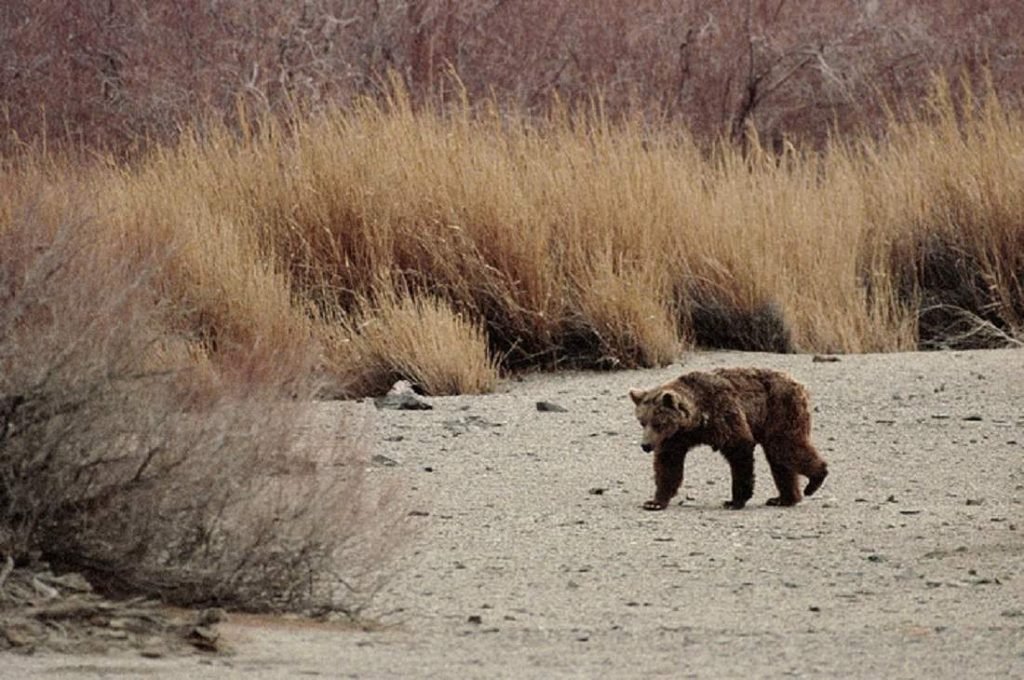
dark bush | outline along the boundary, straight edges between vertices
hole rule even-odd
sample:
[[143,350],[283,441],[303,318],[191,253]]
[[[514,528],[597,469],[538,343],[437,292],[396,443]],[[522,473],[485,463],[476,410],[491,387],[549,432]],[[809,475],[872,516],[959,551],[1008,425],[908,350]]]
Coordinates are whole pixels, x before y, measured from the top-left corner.
[[687,322],[695,345],[704,348],[785,353],[796,352],[791,330],[779,305],[772,301],[764,302],[748,307],[743,306],[731,300],[699,288],[692,288],[688,297],[687,309],[688,317]]

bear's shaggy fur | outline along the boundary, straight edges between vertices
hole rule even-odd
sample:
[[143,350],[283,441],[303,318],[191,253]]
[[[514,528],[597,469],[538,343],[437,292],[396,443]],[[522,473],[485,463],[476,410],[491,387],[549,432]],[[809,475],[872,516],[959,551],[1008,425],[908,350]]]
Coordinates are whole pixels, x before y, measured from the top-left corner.
[[810,479],[802,492],[809,497],[820,487],[828,474],[827,465],[810,442],[811,417],[806,389],[787,375],[773,370],[754,368],[730,368],[704,372],[690,372],[664,385],[647,390],[633,389],[628,393],[636,406],[636,415],[643,429],[642,449],[654,453],[655,497],[642,506],[649,510],[663,510],[682,484],[685,456],[696,445],[707,445],[722,453],[730,465],[732,477],[732,497],[724,506],[740,510],[752,496],[754,485],[754,447],[759,443],[765,452],[779,495],[769,500],[767,505],[790,506],[801,501],[798,474]]

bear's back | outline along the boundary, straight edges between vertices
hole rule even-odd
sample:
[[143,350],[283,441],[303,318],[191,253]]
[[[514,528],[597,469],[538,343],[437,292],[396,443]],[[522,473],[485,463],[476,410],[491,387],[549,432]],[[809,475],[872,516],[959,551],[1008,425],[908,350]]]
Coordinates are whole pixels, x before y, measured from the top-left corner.
[[796,425],[802,430],[805,422],[809,429],[809,413],[806,389],[785,373],[769,369],[751,367],[717,369],[707,374],[714,377],[710,384],[718,383],[720,391],[727,393],[729,398],[735,400],[742,411],[756,440],[762,441],[782,432],[791,432]]

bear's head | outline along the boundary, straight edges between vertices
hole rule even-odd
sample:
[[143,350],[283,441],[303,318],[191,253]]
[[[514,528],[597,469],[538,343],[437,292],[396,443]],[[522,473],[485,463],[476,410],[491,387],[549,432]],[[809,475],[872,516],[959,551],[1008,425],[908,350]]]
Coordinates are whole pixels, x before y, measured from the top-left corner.
[[706,417],[699,413],[696,404],[690,396],[670,387],[660,387],[649,390],[631,389],[629,395],[635,405],[636,416],[643,429],[641,445],[642,451],[649,452],[659,450],[662,444],[678,432],[697,429],[706,423]]

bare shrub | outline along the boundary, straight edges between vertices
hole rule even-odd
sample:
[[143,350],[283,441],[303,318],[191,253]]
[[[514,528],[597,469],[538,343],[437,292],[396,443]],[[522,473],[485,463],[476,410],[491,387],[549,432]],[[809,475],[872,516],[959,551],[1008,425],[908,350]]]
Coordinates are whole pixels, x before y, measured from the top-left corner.
[[1005,329],[986,319],[982,318],[965,308],[956,306],[936,304],[924,307],[919,311],[920,343],[922,349],[979,349],[1002,348],[1024,348],[1024,329],[1018,328]]
[[[712,0],[594,0],[585,4],[568,0],[305,0],[300,3],[255,3],[250,0],[204,0],[158,5],[140,0],[70,4],[56,0],[7,0],[0,8],[0,104],[10,132],[0,143],[19,144],[27,140],[108,145],[131,151],[145,137],[166,141],[200,110],[240,124],[236,104],[289,117],[308,109],[348,104],[361,95],[379,96],[386,72],[398,73],[418,105],[461,100],[483,103],[493,95],[510,108],[540,114],[555,99],[584,107],[600,91],[611,115],[634,111],[684,122],[703,140],[724,133],[742,144],[749,125],[777,145],[789,136],[823,141],[831,128],[882,127],[886,102],[915,101],[926,93],[928,73],[992,72],[996,86],[1008,94],[1020,91],[1023,56],[1018,40],[1024,16],[1018,3],[963,3],[914,0],[887,3],[856,0],[753,0],[725,3]],[[457,72],[459,85],[447,76]]]
[[[896,263],[902,279],[902,295],[915,301],[917,312],[917,334],[919,346],[924,349],[977,349],[1020,345],[1016,338],[1024,327],[1024,298],[1012,291],[1024,277],[1024,268],[1017,271],[1003,269],[1015,255],[1006,253],[1003,261],[988,259],[983,262],[975,252],[958,238],[951,238],[934,225],[915,235],[917,251],[909,259]],[[905,253],[897,252],[899,257],[906,257]]]
[[361,446],[334,429],[310,437],[309,386],[301,392],[292,372],[303,364],[217,376],[196,399],[191,363],[170,361],[163,321],[173,313],[155,297],[152,284],[168,254],[140,257],[132,244],[111,239],[109,232],[86,221],[52,226],[24,214],[0,228],[0,470],[0,553],[22,563],[41,558],[63,569],[80,570],[105,591],[151,594],[177,604],[216,603],[244,609],[334,610],[358,608],[372,590],[398,521],[384,491],[368,485]]
[[687,322],[695,345],[705,348],[784,353],[793,353],[795,349],[791,331],[778,304],[769,301],[747,309],[730,300],[717,298],[695,286],[688,297]]

